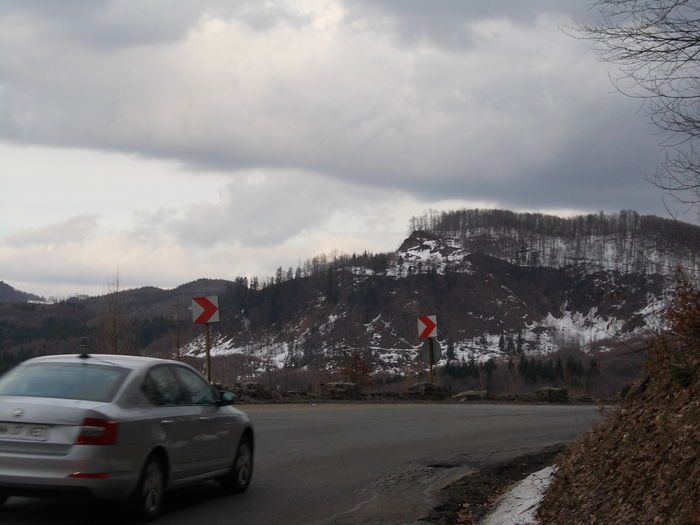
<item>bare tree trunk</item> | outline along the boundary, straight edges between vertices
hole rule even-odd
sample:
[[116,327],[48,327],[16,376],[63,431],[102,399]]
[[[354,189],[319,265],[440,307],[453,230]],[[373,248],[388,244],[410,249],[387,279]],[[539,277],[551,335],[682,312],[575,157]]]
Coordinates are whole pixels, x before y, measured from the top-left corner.
[[96,347],[101,353],[118,354],[134,354],[132,333],[129,324],[122,311],[122,306],[123,292],[120,291],[120,278],[118,270],[115,275],[107,284],[107,293],[104,297],[105,305],[105,314],[101,323]]

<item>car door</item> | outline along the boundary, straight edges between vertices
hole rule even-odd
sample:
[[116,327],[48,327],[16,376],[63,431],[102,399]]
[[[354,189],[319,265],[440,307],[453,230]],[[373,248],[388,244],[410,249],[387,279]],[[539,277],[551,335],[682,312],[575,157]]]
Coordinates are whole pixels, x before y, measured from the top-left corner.
[[236,420],[228,411],[219,406],[217,396],[213,388],[199,375],[188,368],[175,366],[173,371],[180,381],[188,401],[197,412],[198,416],[198,421],[195,439],[199,453],[200,466],[202,473],[230,466],[232,452],[234,445],[234,428]]
[[199,409],[188,402],[188,398],[179,381],[173,372],[173,366],[160,365],[152,368],[147,375],[142,385],[142,391],[154,406],[152,419],[159,427],[165,437],[167,450],[171,460],[173,479],[177,480],[189,477],[197,474],[198,466],[201,460],[196,436],[199,419]]

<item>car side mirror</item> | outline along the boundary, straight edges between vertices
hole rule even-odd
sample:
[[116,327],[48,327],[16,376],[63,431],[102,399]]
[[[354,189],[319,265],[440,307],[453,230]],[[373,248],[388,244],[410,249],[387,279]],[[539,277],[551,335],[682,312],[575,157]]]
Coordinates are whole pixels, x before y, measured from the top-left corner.
[[227,392],[221,392],[220,394],[220,398],[219,405],[222,406],[227,406],[232,405],[235,401],[235,397],[236,397],[234,393],[225,391]]

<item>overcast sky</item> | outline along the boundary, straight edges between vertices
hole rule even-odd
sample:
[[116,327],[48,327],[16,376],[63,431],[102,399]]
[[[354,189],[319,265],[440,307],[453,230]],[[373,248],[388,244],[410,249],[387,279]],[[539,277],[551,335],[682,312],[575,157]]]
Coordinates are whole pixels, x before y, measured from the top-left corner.
[[121,288],[144,286],[172,287],[199,278],[265,277],[321,253],[394,251],[406,235],[410,216],[434,210],[482,207],[569,214],[626,209],[666,216],[661,192],[646,181],[663,159],[659,137],[635,101],[615,93],[609,77],[615,67],[599,61],[587,43],[570,37],[563,29],[594,16],[583,0],[180,0],[0,1],[0,279],[23,291],[62,298],[77,293],[104,294],[118,272]]

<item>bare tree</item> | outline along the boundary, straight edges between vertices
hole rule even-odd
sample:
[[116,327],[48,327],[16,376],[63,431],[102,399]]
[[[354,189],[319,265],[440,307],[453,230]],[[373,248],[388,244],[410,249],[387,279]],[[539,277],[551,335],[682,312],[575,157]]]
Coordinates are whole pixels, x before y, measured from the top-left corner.
[[662,145],[668,148],[667,159],[663,167],[651,180],[654,184],[673,195],[679,202],[700,204],[700,153],[695,145],[700,133],[700,0],[596,0],[590,5],[601,13],[602,19],[599,24],[580,26],[578,34],[594,42],[594,46],[603,59],[619,65],[621,73],[612,80],[621,93],[640,100],[652,123],[667,134]]
[[118,270],[114,277],[107,284],[107,292],[104,297],[105,313],[98,331],[97,350],[103,353],[118,354],[129,354],[133,353],[133,342],[132,331],[123,311],[122,304],[123,294],[120,290],[120,279]]

